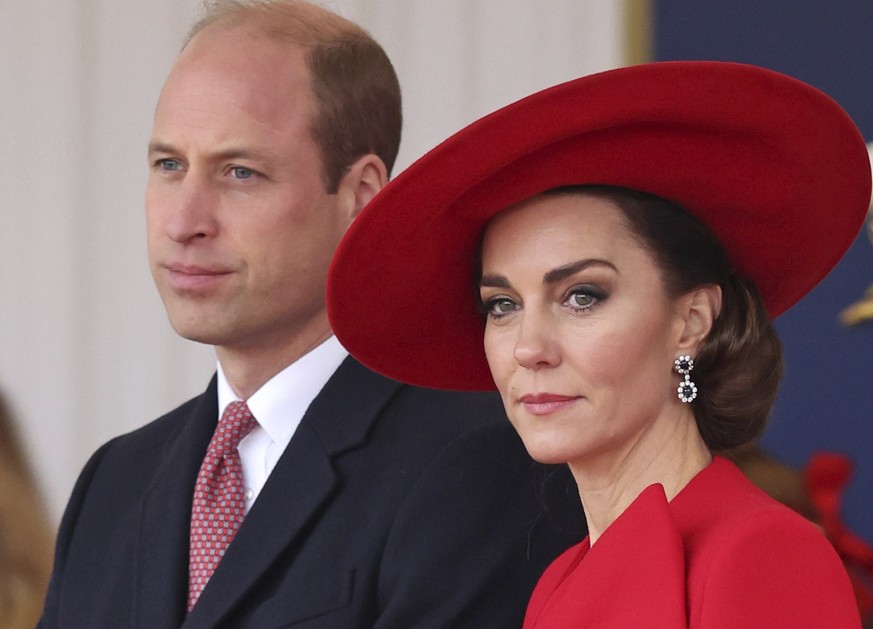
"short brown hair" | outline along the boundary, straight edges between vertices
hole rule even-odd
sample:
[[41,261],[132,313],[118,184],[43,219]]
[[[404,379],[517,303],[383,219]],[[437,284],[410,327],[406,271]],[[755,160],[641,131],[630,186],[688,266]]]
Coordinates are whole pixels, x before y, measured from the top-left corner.
[[340,180],[352,163],[361,156],[371,153],[381,158],[390,174],[398,152],[402,122],[400,87],[395,71],[386,53],[367,31],[354,23],[325,9],[301,0],[205,0],[205,15],[191,28],[185,41],[186,46],[200,31],[217,26],[229,28],[243,26],[258,34],[304,48],[317,114],[311,122],[311,133],[321,152],[325,188],[330,193],[336,192]]
[[712,284],[722,288],[722,307],[698,355],[694,357],[693,379],[700,393],[691,405],[701,435],[710,450],[721,451],[746,444],[762,433],[775,400],[783,368],[781,344],[755,284],[737,274],[721,244],[705,224],[679,205],[650,194],[613,186],[572,186],[553,190],[549,194],[568,193],[584,194],[612,201],[621,210],[638,241],[651,253],[659,265],[665,288],[671,297],[677,297],[697,287]]

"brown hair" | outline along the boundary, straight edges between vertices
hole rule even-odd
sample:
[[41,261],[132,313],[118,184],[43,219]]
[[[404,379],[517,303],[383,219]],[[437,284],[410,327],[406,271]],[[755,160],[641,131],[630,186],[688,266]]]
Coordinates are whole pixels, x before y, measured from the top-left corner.
[[390,176],[399,148],[402,120],[400,88],[394,68],[381,46],[360,26],[325,9],[301,0],[205,0],[205,15],[192,27],[185,41],[186,46],[195,35],[207,28],[244,26],[261,35],[304,48],[311,86],[317,106],[317,113],[311,124],[311,132],[322,153],[324,183],[328,193],[335,193],[343,175],[358,157],[372,153],[383,161]]
[[53,534],[46,518],[42,503],[28,465],[7,404],[0,396],[0,629],[34,627],[40,616],[51,570],[52,558]]
[[722,307],[698,355],[694,357],[693,379],[700,393],[691,404],[698,428],[706,444],[711,450],[720,451],[746,444],[762,433],[777,393],[783,366],[781,344],[755,285],[737,274],[724,249],[706,225],[682,207],[659,197],[624,188],[608,186],[572,186],[553,190],[550,194],[577,193],[610,200],[622,211],[633,233],[659,264],[665,288],[670,296],[677,297],[697,287],[712,284],[722,288]]

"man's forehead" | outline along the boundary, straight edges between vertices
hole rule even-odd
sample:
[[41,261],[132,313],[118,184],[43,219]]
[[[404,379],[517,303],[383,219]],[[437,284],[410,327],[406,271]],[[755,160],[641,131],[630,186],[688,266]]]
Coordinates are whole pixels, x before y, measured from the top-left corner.
[[[271,129],[290,123],[301,116],[309,120],[316,109],[310,87],[308,70],[301,55],[284,50],[272,50],[259,41],[247,41],[245,46],[233,47],[234,40],[215,40],[200,46],[196,40],[178,59],[164,85],[158,100],[155,116],[156,125],[164,118],[173,117],[192,125],[218,125],[232,121],[264,125]],[[171,118],[166,123],[175,123]]]

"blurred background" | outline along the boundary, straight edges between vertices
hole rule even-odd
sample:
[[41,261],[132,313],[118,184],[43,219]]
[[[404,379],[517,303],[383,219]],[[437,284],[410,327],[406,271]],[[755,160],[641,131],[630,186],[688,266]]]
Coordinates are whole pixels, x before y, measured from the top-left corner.
[[[215,367],[211,349],[178,339],[169,326],[147,268],[143,204],[151,115],[163,80],[192,21],[198,16],[199,0],[152,0],[144,2],[30,0],[6,5],[0,27],[0,388],[8,400],[51,522],[56,525],[79,470],[96,447],[114,435],[134,429],[202,391]],[[385,47],[398,69],[404,94],[404,135],[397,171],[464,124],[537,89],[592,72],[652,59],[717,59],[751,62],[790,74],[829,93],[851,114],[867,140],[873,139],[873,43],[867,31],[873,22],[873,4],[865,0],[769,2],[755,0],[398,0],[334,0],[322,4],[364,25]],[[863,233],[837,269],[814,291],[778,321],[787,356],[786,378],[763,447],[794,469],[803,469],[814,452],[825,450],[848,455],[856,468],[842,508],[846,524],[867,539],[873,535],[873,340],[871,305],[858,305],[873,282],[873,243]]]

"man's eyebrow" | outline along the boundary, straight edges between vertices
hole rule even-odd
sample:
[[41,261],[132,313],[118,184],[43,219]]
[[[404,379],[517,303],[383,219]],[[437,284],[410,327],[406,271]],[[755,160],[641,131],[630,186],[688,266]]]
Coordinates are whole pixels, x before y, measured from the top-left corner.
[[161,142],[153,141],[148,144],[148,155],[159,154],[167,154],[176,152],[172,146],[168,144]]
[[[212,160],[251,159],[270,159],[276,156],[274,152],[251,148],[237,147],[231,146],[211,153],[207,156]],[[172,155],[179,154],[181,151],[169,143],[158,141],[149,142],[148,149],[148,155],[161,154],[167,154]]]

